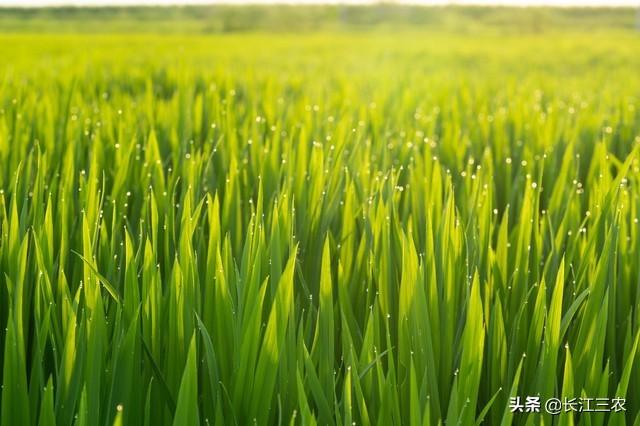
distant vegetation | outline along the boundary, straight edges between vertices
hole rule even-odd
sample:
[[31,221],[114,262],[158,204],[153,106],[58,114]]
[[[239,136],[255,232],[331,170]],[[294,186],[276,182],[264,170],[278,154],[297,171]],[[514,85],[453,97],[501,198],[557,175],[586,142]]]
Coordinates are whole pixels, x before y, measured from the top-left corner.
[[279,5],[269,6],[194,6],[154,8],[150,7],[117,7],[83,8],[68,7],[35,9],[0,9],[0,30],[23,32],[39,31],[50,32],[79,32],[102,33],[118,32],[219,33],[249,31],[276,31],[281,32],[335,30],[359,30],[374,27],[392,29],[399,25],[415,29],[440,31],[447,30],[466,33],[476,30],[487,30],[504,33],[532,33],[569,28],[576,30],[595,31],[633,28],[637,23],[635,10],[628,8],[514,8],[492,7],[425,7],[383,3],[371,6],[359,6],[347,5],[338,6],[320,5],[298,6]]

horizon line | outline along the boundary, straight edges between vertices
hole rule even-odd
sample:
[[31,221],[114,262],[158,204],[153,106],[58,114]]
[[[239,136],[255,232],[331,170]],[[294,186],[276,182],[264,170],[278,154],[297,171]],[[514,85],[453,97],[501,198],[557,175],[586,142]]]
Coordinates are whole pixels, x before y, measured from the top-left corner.
[[534,0],[527,1],[517,0],[397,0],[393,1],[379,0],[187,0],[183,1],[175,0],[52,0],[23,1],[19,0],[0,0],[0,9],[13,8],[22,8],[26,9],[72,7],[78,8],[111,7],[170,7],[193,6],[266,6],[271,5],[294,6],[314,5],[339,6],[366,6],[384,4],[396,5],[433,7],[444,6],[473,6],[529,8],[543,7],[558,8],[640,8],[640,1],[634,0],[619,0],[615,1],[597,0]]

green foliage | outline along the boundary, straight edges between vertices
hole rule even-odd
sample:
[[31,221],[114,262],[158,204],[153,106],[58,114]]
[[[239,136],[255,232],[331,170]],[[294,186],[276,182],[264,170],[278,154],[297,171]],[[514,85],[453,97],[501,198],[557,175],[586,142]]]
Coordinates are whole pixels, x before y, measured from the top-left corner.
[[[176,34],[40,35],[0,34],[0,286],[1,425],[340,424],[636,424],[640,421],[640,223],[640,38],[622,25],[594,36],[577,27],[504,38],[491,31],[439,32],[408,24],[391,33],[383,27],[356,32],[322,31],[296,35],[257,33],[212,36]],[[550,416],[508,412],[509,396],[627,397],[626,413]],[[518,23],[518,11],[458,11],[485,25],[510,15]],[[600,12],[579,11],[587,21]]]
[[158,7],[62,7],[40,8],[4,8],[0,14],[0,27],[7,32],[33,32],[98,33],[107,34],[115,32],[144,33],[193,33],[202,34],[259,31],[289,32],[296,31],[357,31],[374,28],[395,31],[398,27],[467,33],[480,30],[502,33],[535,33],[563,30],[568,26],[583,31],[609,31],[613,29],[633,29],[636,25],[635,11],[631,8],[616,7],[593,9],[588,7],[582,8],[562,8],[540,7],[533,8],[480,6],[466,7],[455,6],[427,7],[389,2],[381,2],[366,5],[342,4],[327,5],[297,4],[293,7],[285,4],[246,4],[242,6],[223,4],[200,6],[185,5]]

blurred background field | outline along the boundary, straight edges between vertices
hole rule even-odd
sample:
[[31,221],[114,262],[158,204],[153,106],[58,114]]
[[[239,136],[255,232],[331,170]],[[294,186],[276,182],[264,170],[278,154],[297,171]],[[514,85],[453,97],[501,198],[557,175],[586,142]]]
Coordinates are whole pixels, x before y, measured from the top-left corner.
[[329,31],[360,31],[373,28],[392,30],[406,29],[453,32],[457,34],[466,34],[481,30],[502,34],[517,34],[538,33],[546,31],[580,30],[590,32],[634,29],[640,25],[637,9],[625,7],[598,8],[588,7],[556,8],[550,7],[446,6],[429,7],[382,3],[371,5],[242,5],[138,7],[63,7],[32,9],[8,8],[0,9],[0,29],[4,32],[60,32],[101,33],[123,32],[130,33],[180,33],[201,34],[254,31],[290,32]]

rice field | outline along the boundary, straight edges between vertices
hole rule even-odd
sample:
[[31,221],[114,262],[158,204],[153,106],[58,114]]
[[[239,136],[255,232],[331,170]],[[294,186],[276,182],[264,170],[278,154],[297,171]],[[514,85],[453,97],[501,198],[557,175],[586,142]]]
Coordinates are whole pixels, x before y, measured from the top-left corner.
[[[0,319],[1,425],[202,425],[291,424],[398,425],[475,424],[640,425],[640,33],[614,19],[608,28],[583,28],[577,23],[550,28],[520,27],[517,10],[494,9],[478,16],[479,28],[368,25],[329,29],[205,32],[168,23],[169,32],[123,30],[114,16],[99,30],[57,31],[55,18],[34,22],[0,19]],[[622,411],[546,413],[543,402],[551,398],[616,398],[626,401]],[[511,398],[539,397],[544,407],[539,413],[513,412]],[[605,11],[576,12],[573,18],[597,20]],[[446,18],[448,8],[432,12]]]

